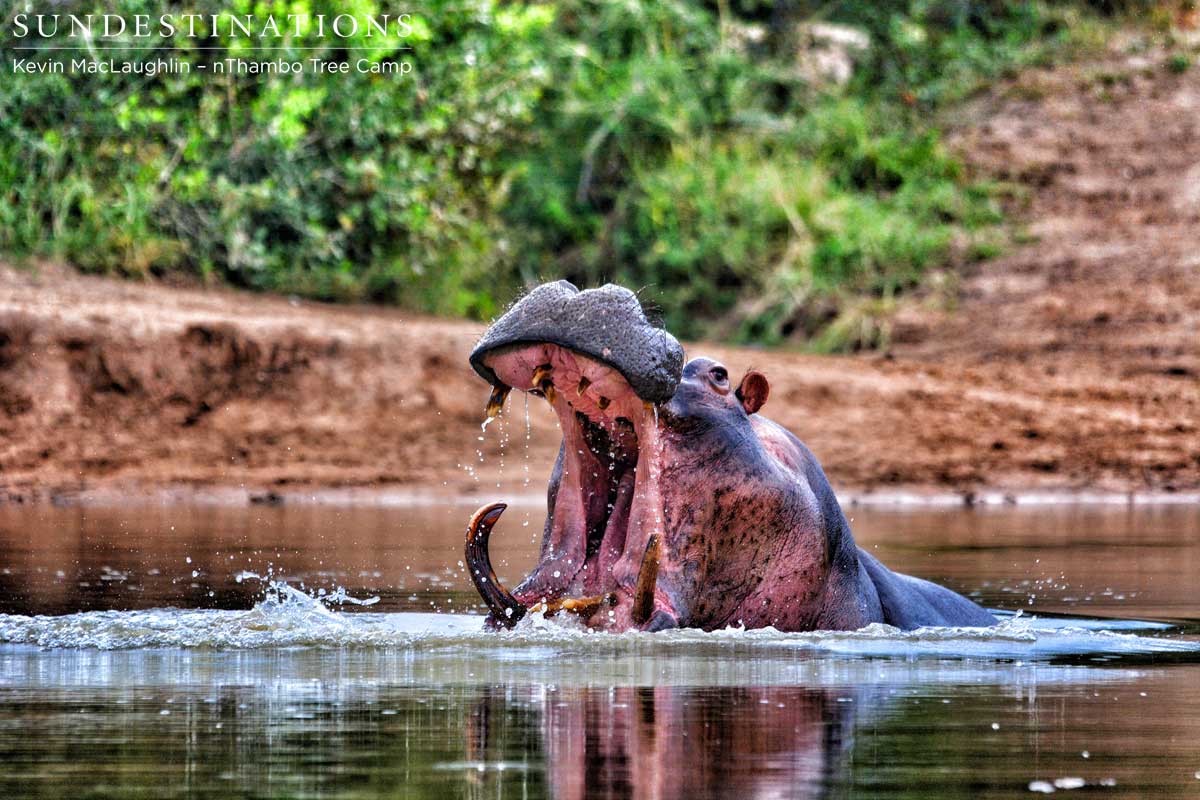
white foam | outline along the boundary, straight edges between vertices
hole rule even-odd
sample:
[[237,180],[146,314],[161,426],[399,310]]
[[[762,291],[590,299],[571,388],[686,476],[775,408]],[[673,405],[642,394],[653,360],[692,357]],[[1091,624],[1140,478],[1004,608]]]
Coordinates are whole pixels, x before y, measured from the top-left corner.
[[521,651],[585,654],[619,653],[656,654],[707,652],[777,654],[782,652],[911,658],[1047,659],[1062,656],[1111,656],[1168,653],[1200,653],[1200,643],[1167,636],[1143,636],[1111,629],[1124,623],[1100,620],[1042,620],[1015,615],[990,628],[931,627],[908,631],[877,623],[856,631],[788,633],[769,628],[753,630],[733,628],[711,632],[681,630],[656,633],[607,634],[589,631],[574,623],[530,615],[511,631],[485,631],[481,616],[432,613],[349,613],[332,610],[327,604],[352,600],[339,591],[317,599],[281,582],[272,582],[264,600],[245,611],[158,609],[142,611],[85,612],[58,616],[0,615],[0,642],[49,648],[85,648],[105,650],[145,648],[365,648],[503,650],[508,658],[520,658]]

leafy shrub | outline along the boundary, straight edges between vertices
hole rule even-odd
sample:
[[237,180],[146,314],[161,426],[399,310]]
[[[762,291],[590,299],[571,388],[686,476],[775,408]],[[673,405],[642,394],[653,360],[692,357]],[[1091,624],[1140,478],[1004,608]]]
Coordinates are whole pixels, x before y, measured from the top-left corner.
[[[766,342],[795,338],[825,349],[879,345],[887,327],[864,322],[921,281],[925,269],[956,259],[956,245],[999,221],[985,187],[971,183],[927,121],[931,112],[1014,67],[1044,57],[1063,37],[1070,7],[942,0],[820,4],[821,18],[867,29],[873,38],[848,86],[819,85],[797,64],[797,37],[812,11],[799,2],[789,14],[760,3],[711,4],[681,0],[567,0],[561,3],[435,0],[415,9],[410,53],[363,38],[346,43],[374,62],[411,59],[417,76],[212,75],[214,62],[232,56],[261,60],[280,56],[252,40],[219,38],[213,51],[181,37],[169,42],[194,69],[188,74],[14,75],[0,83],[0,250],[61,257],[87,270],[138,276],[184,271],[246,287],[333,300],[373,300],[439,313],[487,318],[526,284],[557,276],[590,284],[613,278],[651,291],[668,323],[684,334]],[[107,0],[63,0],[54,12],[181,13],[183,9],[232,14],[387,13],[383,0]],[[333,39],[321,51],[284,50],[286,58],[352,59]],[[145,40],[129,40],[144,59],[157,55]],[[0,47],[14,44],[8,24],[0,26]]]

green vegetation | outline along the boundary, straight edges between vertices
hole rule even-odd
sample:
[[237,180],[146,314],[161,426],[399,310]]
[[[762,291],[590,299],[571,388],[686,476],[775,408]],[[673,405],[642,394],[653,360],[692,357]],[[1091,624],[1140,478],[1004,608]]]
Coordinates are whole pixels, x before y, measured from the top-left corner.
[[[364,36],[306,51],[292,38],[281,53],[242,38],[186,39],[122,40],[145,60],[172,54],[200,66],[187,74],[8,75],[0,84],[0,251],[63,258],[81,269],[138,276],[183,271],[242,286],[333,300],[368,299],[437,313],[487,318],[526,284],[563,276],[585,285],[613,279],[646,291],[678,334],[770,343],[792,338],[824,350],[874,346],[886,339],[886,315],[896,295],[917,285],[927,270],[995,253],[999,215],[989,188],[967,177],[930,122],[938,111],[1027,64],[1043,62],[1095,26],[1081,6],[975,0],[921,0],[780,5],[751,0],[638,0],[544,3],[439,0],[415,6],[408,51]],[[383,0],[213,0],[208,5],[167,0],[56,3],[54,11],[160,15],[197,9],[228,14],[395,13]],[[233,57],[383,63],[411,60],[415,75],[213,75],[214,62]],[[849,26],[870,36],[866,48],[846,47],[855,67],[844,83],[823,78],[808,59],[815,21]],[[0,38],[7,61],[16,42],[7,12]]]

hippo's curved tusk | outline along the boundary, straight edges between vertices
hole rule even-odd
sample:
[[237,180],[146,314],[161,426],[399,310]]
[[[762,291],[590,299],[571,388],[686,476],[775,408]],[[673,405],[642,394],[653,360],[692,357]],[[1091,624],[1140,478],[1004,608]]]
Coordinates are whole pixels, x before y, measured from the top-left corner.
[[528,611],[508,590],[499,583],[490,562],[488,550],[488,541],[492,529],[507,506],[503,503],[493,503],[480,508],[472,517],[467,530],[465,546],[465,563],[472,581],[497,623],[511,629]]
[[639,570],[631,611],[632,620],[639,625],[646,623],[650,618],[654,610],[654,597],[659,567],[659,534],[651,534],[647,542]]

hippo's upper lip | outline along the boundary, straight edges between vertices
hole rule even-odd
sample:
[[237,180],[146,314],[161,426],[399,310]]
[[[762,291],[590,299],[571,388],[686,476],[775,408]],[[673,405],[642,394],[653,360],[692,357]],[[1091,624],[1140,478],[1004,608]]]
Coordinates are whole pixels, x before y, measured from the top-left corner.
[[567,280],[539,285],[518,301],[489,327],[470,355],[470,364],[483,378],[493,385],[504,384],[488,361],[490,356],[505,350],[530,344],[554,344],[604,363],[618,370],[638,397],[648,402],[663,403],[671,398],[679,382],[683,365],[683,348],[670,333],[650,323],[634,293],[624,288],[609,284],[599,288],[581,291]]

